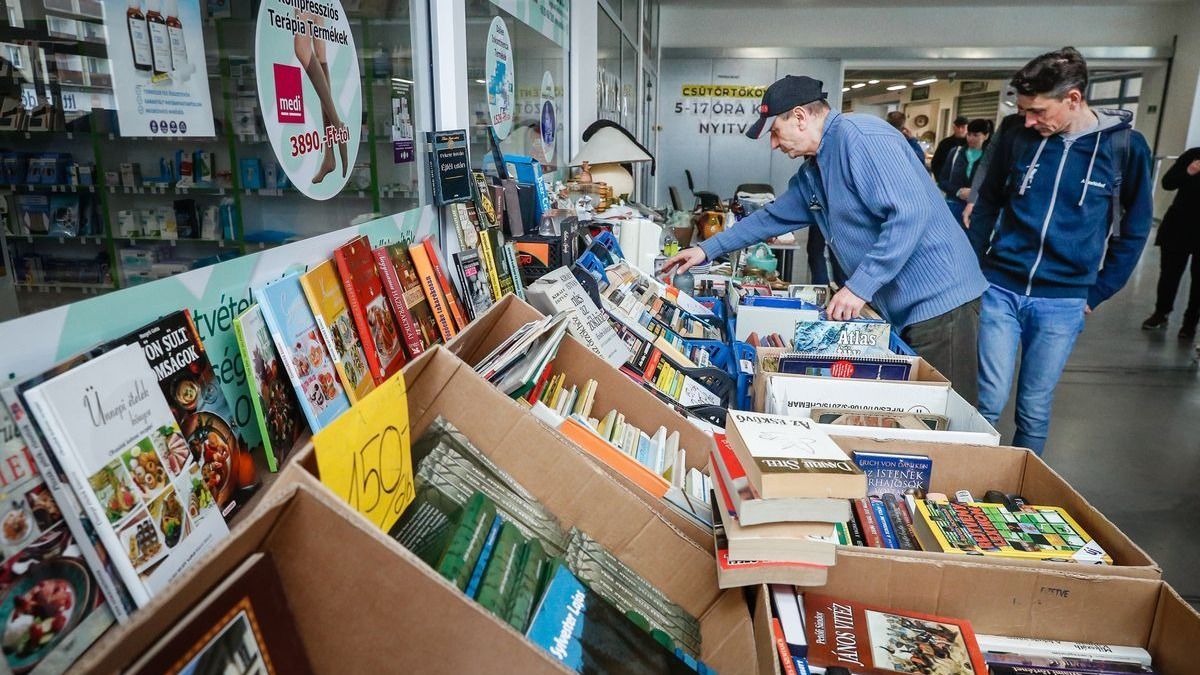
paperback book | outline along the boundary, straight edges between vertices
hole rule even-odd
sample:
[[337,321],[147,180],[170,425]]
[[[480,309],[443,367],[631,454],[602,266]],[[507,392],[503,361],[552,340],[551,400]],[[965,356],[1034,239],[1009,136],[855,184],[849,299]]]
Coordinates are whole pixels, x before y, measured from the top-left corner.
[[247,385],[260,433],[269,470],[276,472],[303,434],[307,427],[294,391],[289,382],[286,370],[273,343],[260,309],[256,303],[235,320],[235,330],[247,378]]
[[904,381],[909,379],[915,358],[902,356],[882,357],[861,357],[800,353],[786,353],[779,356],[778,372],[786,374],[795,374],[812,376],[880,380],[895,380]]
[[401,336],[384,293],[367,237],[360,236],[334,250],[334,258],[345,292],[346,298],[370,371],[376,385],[381,384],[397,372],[406,363],[401,344]]
[[[738,560],[730,557],[725,529],[718,517],[714,523],[714,552],[717,568],[718,587],[723,589],[764,584],[786,584],[798,586],[821,586],[827,582],[828,566],[801,562],[777,562],[746,560]],[[719,510],[718,498],[714,490],[710,495],[711,505],[714,512]]]
[[27,391],[25,397],[81,501],[122,578],[139,607],[167,589],[186,567],[229,535],[228,530],[198,458],[194,456],[158,386],[157,378],[140,346],[126,344]]
[[352,403],[359,401],[375,389],[375,382],[370,370],[364,349],[348,307],[340,278],[334,262],[328,259],[300,276],[300,283],[314,316],[315,321],[345,391]]
[[928,456],[864,451],[852,451],[851,455],[853,462],[867,475],[867,493],[872,496],[887,494],[904,495],[910,491],[921,498],[929,491],[932,463]]
[[[406,330],[405,335],[410,355],[415,357],[427,348],[442,341],[438,326],[425,294],[420,277],[415,268],[407,244],[394,244],[375,250],[377,265],[382,271],[382,279],[394,309],[402,306],[406,308],[413,322],[412,332]],[[390,265],[385,265],[384,254]]]
[[447,341],[454,337],[458,331],[442,286],[434,271],[433,264],[423,243],[414,243],[408,247],[408,251],[434,319],[443,340]]
[[470,319],[474,320],[487,311],[492,305],[492,299],[489,282],[480,260],[478,252],[474,250],[464,250],[454,254],[455,269],[462,289],[465,308]]
[[727,440],[740,461],[750,483],[762,498],[791,497],[857,498],[866,495],[866,476],[812,420],[742,411],[730,411],[726,423]]
[[747,478],[740,461],[723,433],[716,433],[713,437],[718,451],[711,456],[714,482],[721,482],[733,504],[739,523],[750,526],[764,523],[793,521],[843,523],[850,519],[851,509],[848,500],[843,498],[826,498],[790,497],[763,499],[757,494]]
[[914,528],[923,549],[937,552],[1043,560],[1054,560],[1111,565],[1113,561],[1071,517],[1067,511],[1058,507],[1026,505],[1013,512],[1003,504],[971,502],[967,503],[949,502],[922,499],[915,501]]

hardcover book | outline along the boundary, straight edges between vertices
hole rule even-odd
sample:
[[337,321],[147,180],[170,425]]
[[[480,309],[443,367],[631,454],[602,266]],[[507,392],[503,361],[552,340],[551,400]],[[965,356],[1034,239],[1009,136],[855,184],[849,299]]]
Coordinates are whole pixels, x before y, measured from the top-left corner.
[[300,282],[323,340],[346,393],[352,403],[356,403],[375,389],[375,381],[370,371],[365,350],[350,312],[335,263],[328,259],[300,276]]
[[1027,505],[1016,511],[1010,511],[1004,504],[944,502],[923,499],[917,501],[913,522],[915,531],[923,549],[937,552],[1073,562],[1111,565],[1113,561],[1071,517],[1068,512],[1059,507]]
[[987,675],[987,669],[969,621],[940,617],[876,606],[809,593],[804,594],[805,625],[808,641],[808,662],[816,666],[845,668],[855,673],[869,674],[912,673],[942,673],[960,675]]
[[858,498],[866,494],[866,476],[812,420],[742,411],[730,411],[726,423],[726,438],[738,457],[750,483],[761,498],[794,497]]
[[2,647],[4,659],[0,671],[22,673],[63,673],[115,621],[95,578],[70,532],[57,503],[39,474],[36,464],[7,412],[0,409],[0,514],[0,548],[3,552],[3,562],[0,566],[0,607],[6,608]]
[[253,305],[235,320],[235,330],[247,378],[247,386],[262,440],[268,467],[272,472],[278,471],[286,457],[293,449],[307,427],[294,391],[289,382],[286,370],[274,345],[258,305]]
[[852,451],[851,456],[853,461],[867,476],[867,495],[882,495],[888,493],[903,495],[910,490],[922,497],[929,491],[932,462],[928,456],[862,451]]
[[390,307],[398,325],[405,350],[410,357],[414,358],[422,353],[425,348],[420,328],[407,304],[404,289],[395,266],[386,247],[378,247],[372,251],[378,273]]
[[473,320],[479,317],[491,307],[493,302],[488,280],[480,260],[478,252],[474,250],[464,250],[454,254],[455,269],[463,292],[463,299],[469,318]]
[[355,323],[371,374],[377,384],[381,384],[399,371],[406,361],[402,350],[400,333],[385,296],[368,240],[365,236],[360,236],[335,250],[334,257],[345,292],[351,315]]
[[122,345],[26,392],[26,398],[107,550],[112,553],[114,565],[140,608],[169,587],[179,573],[228,536],[228,529],[209,486],[212,477],[202,473],[201,464],[177,424],[156,376],[139,345]]
[[436,275],[427,251],[423,243],[417,243],[409,246],[408,250],[415,270],[435,321],[443,340],[447,341],[455,336],[457,332],[447,299],[440,283]]
[[[216,377],[189,311],[181,309],[122,338],[119,343],[137,342],[141,347],[163,394],[190,450],[191,458],[199,467],[204,482],[228,520],[257,484],[252,458],[232,410]],[[188,465],[188,458],[169,452],[165,457],[173,474]]]
[[[410,354],[415,357],[425,349],[442,341],[437,323],[435,319],[407,245],[403,244],[396,244],[383,247],[395,271],[395,285],[388,286],[389,294],[395,304],[397,290],[402,296],[404,305],[411,314],[417,337],[420,343],[420,348],[415,350],[414,343],[409,339]],[[388,285],[390,276],[384,274],[384,282]]]
[[127,672],[133,675],[232,673],[281,673],[307,675],[313,672],[273,560],[266,553],[254,553],[210,592],[147,651]]
[[334,369],[332,360],[321,337],[312,312],[303,294],[298,274],[292,273],[253,291],[260,308],[311,430],[315,433],[333,421],[351,405]]

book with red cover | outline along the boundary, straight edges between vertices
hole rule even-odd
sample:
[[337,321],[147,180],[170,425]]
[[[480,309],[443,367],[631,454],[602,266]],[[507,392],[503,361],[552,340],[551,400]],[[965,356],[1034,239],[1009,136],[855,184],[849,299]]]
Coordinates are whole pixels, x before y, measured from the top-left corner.
[[965,620],[941,617],[854,602],[811,593],[804,593],[805,628],[809,643],[808,660],[810,664],[826,667],[842,667],[866,675],[901,673],[954,673],[964,675],[987,675],[988,671],[970,623]]
[[443,339],[448,341],[456,335],[457,331],[442,287],[436,276],[427,251],[423,243],[418,243],[408,247],[409,254],[439,331]]
[[[727,539],[724,527],[719,516],[718,490],[714,490],[709,493],[710,506],[714,515],[714,551],[717,564],[718,588],[725,589],[746,586],[775,583],[803,586],[820,586],[825,584],[829,567],[803,562],[744,561],[730,559]],[[729,508],[727,501],[724,508]]]
[[445,272],[440,260],[440,256],[432,238],[426,238],[422,243],[426,251],[433,272],[442,290],[452,317],[458,330],[465,328],[468,322],[458,301],[456,292]]
[[441,334],[422,283],[421,278],[417,271],[407,244],[401,243],[385,246],[402,289],[404,302],[413,319],[420,334],[422,348],[427,349],[443,341]]
[[784,636],[782,627],[778,618],[772,618],[772,630],[774,641],[784,675],[799,675],[792,658],[786,640]]
[[359,236],[334,251],[334,257],[350,308],[375,384],[381,384],[397,372],[406,363],[401,346],[400,333],[388,304],[370,247],[368,239],[364,236]]
[[425,348],[420,327],[409,308],[405,295],[406,290],[400,278],[389,251],[389,247],[378,247],[372,251],[378,272],[392,310],[398,322],[406,350],[412,358],[419,356]]
[[313,672],[277,570],[269,554],[255,552],[206,594],[126,671],[132,675],[222,673],[226,672],[307,674]]
[[853,508],[867,546],[878,548],[888,548],[884,542],[877,525],[874,519],[872,510],[867,499],[852,499]]

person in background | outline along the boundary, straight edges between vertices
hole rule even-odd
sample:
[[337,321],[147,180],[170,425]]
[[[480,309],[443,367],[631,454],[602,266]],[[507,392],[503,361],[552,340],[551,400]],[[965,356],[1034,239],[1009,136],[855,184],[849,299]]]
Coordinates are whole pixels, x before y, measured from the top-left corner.
[[973,257],[966,236],[947,211],[942,196],[902,136],[877,117],[831,111],[820,81],[807,77],[787,76],[768,87],[759,108],[760,118],[746,134],[754,139],[769,129],[772,147],[793,158],[807,157],[783,194],[721,233],[666,260],[662,274],[680,271],[785,232],[815,225],[825,237],[833,254],[834,272],[849,276],[827,304],[827,317],[839,321],[858,318],[867,302],[872,302],[914,350],[949,378],[961,396],[973,402],[976,388],[979,297],[987,285]]
[[984,181],[967,231],[990,285],[984,294],[979,337],[979,411],[994,425],[1009,400],[1019,350],[1022,354],[1018,381],[1015,444],[1042,453],[1048,435],[1053,393],[1087,315],[1126,284],[1141,254],[1152,222],[1151,152],[1145,138],[1131,127],[1131,112],[1093,109],[1086,102],[1088,64],[1076,49],[1068,47],[1033,58],[1011,79],[1026,126],[1002,135]]
[[1200,146],[1186,150],[1164,175],[1161,182],[1164,190],[1177,192],[1159,227],[1155,242],[1161,253],[1161,269],[1157,289],[1156,307],[1152,315],[1144,321],[1141,328],[1149,330],[1166,327],[1183,273],[1191,262],[1191,278],[1188,300],[1178,337],[1182,340],[1194,340],[1200,315],[1200,266],[1196,257],[1200,252]]
[[920,163],[924,168],[925,162],[925,154],[923,149],[917,140],[913,137],[912,133],[905,125],[907,117],[905,113],[901,111],[893,111],[886,114],[886,121],[901,133],[917,156]]
[[1024,124],[1024,116],[1018,113],[1014,113],[1004,117],[1001,121],[997,131],[994,124],[989,124],[989,141],[985,144],[984,153],[975,170],[971,185],[971,189],[962,217],[962,223],[966,229],[970,227],[972,213],[982,184],[986,177],[989,166],[999,144],[999,140],[1005,133],[1011,133],[1013,129],[1021,129]]
[[977,119],[969,123],[966,144],[953,148],[948,161],[943,164],[941,174],[936,174],[939,188],[946,194],[946,202],[956,222],[962,222],[964,210],[971,192],[972,180],[984,152],[984,148],[989,136],[989,125],[987,120]]
[[968,131],[968,117],[960,115],[953,120],[953,133],[938,143],[930,162],[930,169],[934,176],[940,176],[944,164],[955,148],[966,146],[966,138]]

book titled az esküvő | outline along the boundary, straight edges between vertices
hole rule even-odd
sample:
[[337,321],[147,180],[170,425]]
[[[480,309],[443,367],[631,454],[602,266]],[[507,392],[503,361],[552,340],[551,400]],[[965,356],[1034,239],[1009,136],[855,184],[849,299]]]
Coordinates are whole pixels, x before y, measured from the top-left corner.
[[987,675],[988,671],[970,623],[964,620],[940,617],[849,601],[807,592],[803,597],[809,664],[825,667],[840,667],[866,675],[921,672],[926,673],[953,673],[957,675]]
[[738,457],[750,483],[763,499],[778,497],[817,497],[853,499],[866,496],[866,477],[833,440],[810,419],[730,410],[726,424],[726,438]]
[[114,565],[139,608],[168,588],[183,570],[229,535],[228,527],[201,471],[201,464],[192,455],[140,345],[125,345],[103,354],[25,392],[25,398],[102,541],[112,557]]

